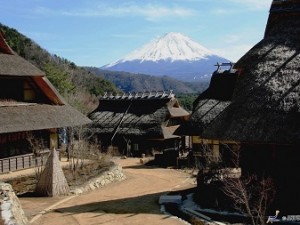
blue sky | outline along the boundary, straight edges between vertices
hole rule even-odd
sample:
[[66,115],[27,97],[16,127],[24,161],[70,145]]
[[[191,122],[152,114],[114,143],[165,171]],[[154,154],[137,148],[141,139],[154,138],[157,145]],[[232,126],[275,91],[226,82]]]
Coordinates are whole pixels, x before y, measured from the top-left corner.
[[33,40],[42,47],[51,53],[67,59],[79,66],[95,66],[99,67],[121,58],[152,40],[169,32],[179,32],[185,35],[221,56],[233,61],[237,60],[259,41],[263,38],[269,10],[272,0],[160,0],[156,1],[150,0],[59,0],[0,0],[0,23],[12,27]]

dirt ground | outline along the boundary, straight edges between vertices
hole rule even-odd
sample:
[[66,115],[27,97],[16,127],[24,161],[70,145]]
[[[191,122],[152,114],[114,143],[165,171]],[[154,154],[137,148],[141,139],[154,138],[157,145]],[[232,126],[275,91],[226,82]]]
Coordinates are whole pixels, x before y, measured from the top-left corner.
[[184,190],[195,187],[195,181],[191,174],[179,170],[144,166],[140,163],[140,159],[136,158],[130,158],[124,159],[116,158],[116,163],[121,165],[127,178],[123,181],[113,183],[99,189],[77,196],[72,196],[49,198],[42,197],[38,198],[28,197],[19,197],[21,205],[32,225],[96,225],[100,224],[113,225],[148,225],[154,225],[158,224],[171,225],[180,225],[185,224],[185,222],[168,215],[162,213],[158,204],[158,200],[160,196],[170,191]]

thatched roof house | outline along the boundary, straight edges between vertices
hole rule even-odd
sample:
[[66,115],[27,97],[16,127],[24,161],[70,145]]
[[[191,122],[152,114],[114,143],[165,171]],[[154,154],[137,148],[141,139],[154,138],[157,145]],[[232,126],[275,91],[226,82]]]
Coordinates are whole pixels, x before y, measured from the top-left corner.
[[50,144],[49,135],[56,138],[56,128],[69,127],[87,124],[91,122],[88,118],[78,111],[67,104],[46,77],[45,73],[18,55],[9,47],[1,32],[0,35],[0,123],[0,158],[13,156],[21,154],[28,153],[26,149],[26,137],[29,132],[39,131],[49,137],[44,137]]
[[189,113],[180,106],[175,96],[172,92],[167,93],[165,92],[146,92],[142,93],[132,93],[120,95],[106,95],[100,98],[98,108],[89,114],[89,118],[94,122],[91,125],[91,130],[102,138],[104,137],[109,138],[112,142],[115,136],[120,136],[130,138],[136,137],[134,138],[142,137],[146,139],[159,140],[178,138],[180,136],[173,135],[173,133],[179,124],[179,120],[189,116]]
[[256,45],[248,52],[235,64],[234,68],[240,71],[231,104],[218,117],[203,133],[204,137],[213,139],[230,140],[251,143],[268,143],[287,144],[300,143],[300,72],[299,68],[300,62],[300,44],[299,40],[300,34],[300,1],[284,0],[286,1],[273,1],[268,22],[263,40]]
[[177,100],[172,93],[158,92],[147,92],[143,93],[138,93],[120,96],[104,96],[100,98],[98,108],[88,115],[93,122],[92,127],[95,133],[102,134],[109,134],[113,135],[116,132],[123,135],[130,136],[141,136],[146,135],[149,137],[166,139],[176,137],[172,135],[172,130],[166,128],[173,125],[171,121],[188,116],[190,114],[180,106]]
[[279,208],[282,215],[290,214],[299,215],[300,199],[300,179],[299,175],[300,165],[300,153],[299,149],[300,139],[300,41],[300,0],[273,0],[268,21],[263,39],[243,56],[233,67],[239,72],[230,105],[226,107],[202,133],[203,138],[225,141],[235,141],[240,143],[240,154],[239,163],[243,176],[254,175],[261,179],[272,178],[275,186],[271,188],[276,192],[273,203],[267,206],[271,211]]
[[2,35],[0,33],[0,80],[1,78],[0,87],[0,133],[7,133],[23,131],[37,130],[73,126],[75,126],[89,123],[89,119],[73,108],[66,103],[46,77],[44,73],[27,61],[14,53],[6,43]]
[[[217,64],[218,68],[212,75],[209,87],[205,91],[200,94],[193,104],[193,110],[190,119],[182,124],[175,132],[175,134],[194,136],[201,136],[203,130],[219,116],[226,107],[230,104],[238,73],[236,70],[232,69],[232,63],[227,63]],[[228,69],[222,69],[228,67],[229,66],[231,67]]]

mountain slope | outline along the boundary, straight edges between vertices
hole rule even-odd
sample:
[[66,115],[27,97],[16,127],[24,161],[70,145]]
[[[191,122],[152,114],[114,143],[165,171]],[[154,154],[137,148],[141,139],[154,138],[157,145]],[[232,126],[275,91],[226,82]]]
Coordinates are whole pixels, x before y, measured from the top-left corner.
[[143,91],[148,90],[146,91],[163,90],[173,90],[175,94],[188,93],[200,93],[208,87],[208,82],[196,82],[190,83],[177,80],[167,76],[163,76],[159,77],[150,75],[140,74],[134,74],[127,72],[110,71],[92,67],[86,68],[93,73],[113,83],[120,89],[125,92],[134,92]]
[[215,69],[214,65],[218,62],[228,62],[228,60],[219,56],[187,37],[179,33],[171,32],[162,37],[147,44],[140,49],[131,53],[122,59],[106,65],[101,68],[106,70],[148,74],[158,76],[167,75],[179,80],[190,82],[206,80],[210,79],[212,73]]

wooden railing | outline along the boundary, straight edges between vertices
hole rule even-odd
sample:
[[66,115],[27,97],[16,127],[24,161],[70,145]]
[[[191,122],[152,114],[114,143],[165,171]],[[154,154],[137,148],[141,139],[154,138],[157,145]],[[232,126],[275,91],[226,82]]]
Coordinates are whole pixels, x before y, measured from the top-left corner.
[[45,151],[38,156],[36,156],[32,153],[24,155],[14,156],[15,157],[4,158],[0,159],[0,173],[5,173],[20,170],[34,167],[44,165],[46,162],[47,158],[49,154],[49,151]]

